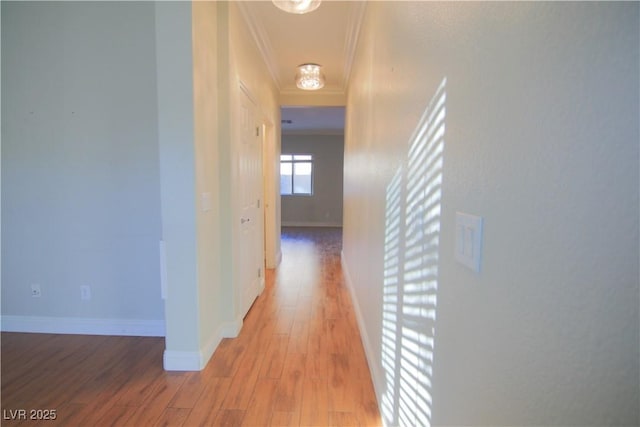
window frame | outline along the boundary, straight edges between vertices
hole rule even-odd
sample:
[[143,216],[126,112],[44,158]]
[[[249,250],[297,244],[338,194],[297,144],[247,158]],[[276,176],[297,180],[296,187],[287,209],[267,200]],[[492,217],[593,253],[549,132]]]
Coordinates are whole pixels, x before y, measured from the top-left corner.
[[[280,187],[280,195],[288,197],[292,196],[299,197],[312,197],[314,194],[314,155],[310,153],[281,153],[280,158],[280,171],[282,168],[282,163],[291,165],[291,193],[282,193],[282,184]],[[310,191],[302,193],[298,192],[295,192],[295,163],[309,163],[311,167],[310,180]],[[282,174],[280,174],[280,179],[282,183]],[[284,158],[285,156],[290,158],[288,159]],[[297,160],[296,157],[300,157]]]

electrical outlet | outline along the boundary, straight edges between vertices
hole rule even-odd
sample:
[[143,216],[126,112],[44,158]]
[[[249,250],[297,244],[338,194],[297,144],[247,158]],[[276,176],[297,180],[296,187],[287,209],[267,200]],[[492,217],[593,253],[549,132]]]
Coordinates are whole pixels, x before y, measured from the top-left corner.
[[80,294],[81,300],[90,300],[91,298],[91,291],[90,286],[84,285],[82,286],[80,286]]
[[39,284],[32,284],[31,287],[31,296],[34,298],[40,298],[41,296],[41,288]]

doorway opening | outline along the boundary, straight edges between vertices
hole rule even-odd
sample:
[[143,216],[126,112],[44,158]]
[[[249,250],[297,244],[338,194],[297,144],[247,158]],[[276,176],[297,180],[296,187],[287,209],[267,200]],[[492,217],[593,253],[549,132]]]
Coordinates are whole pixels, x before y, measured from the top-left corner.
[[281,199],[281,227],[342,227],[345,112],[345,106],[320,107],[316,106],[283,106],[281,110],[281,147],[279,161],[279,192]]

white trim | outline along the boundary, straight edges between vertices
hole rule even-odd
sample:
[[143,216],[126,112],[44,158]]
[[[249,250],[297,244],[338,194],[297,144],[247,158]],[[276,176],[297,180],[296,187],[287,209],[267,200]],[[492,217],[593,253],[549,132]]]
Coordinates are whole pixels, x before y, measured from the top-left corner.
[[179,351],[171,351],[165,350],[163,356],[163,366],[165,371],[199,371],[203,369],[201,366],[201,352]]
[[[205,345],[198,353],[198,370],[204,369],[222,340],[223,336],[222,331],[225,324],[220,325],[213,335]],[[165,370],[177,370],[175,369],[167,369],[167,365],[165,365]]]
[[[338,227],[342,228],[342,223],[330,222],[317,222],[283,221],[281,224],[282,227]],[[280,258],[281,260],[281,253]]]
[[242,328],[243,324],[243,318],[234,321],[226,322],[221,325],[220,330],[220,334],[221,338],[236,338],[239,334]]
[[150,336],[165,337],[165,320],[113,319],[77,318],[53,317],[25,316],[3,315],[1,320],[2,324],[0,329],[5,332],[47,333],[60,334],[112,335],[117,336]]
[[163,356],[163,365],[165,370],[170,371],[200,371],[204,369],[212,357],[223,338],[233,338],[237,337],[242,327],[243,322],[242,318],[234,321],[222,323],[203,348],[198,351],[174,351],[165,350]]
[[346,259],[343,251],[341,251],[341,264],[346,286],[349,290],[357,321],[364,349],[373,383],[379,409],[382,408],[382,398],[385,384],[384,377],[380,371],[378,365],[378,359],[374,355],[364,320],[355,291],[348,268]]
[[365,12],[366,2],[362,1],[363,2],[353,2],[351,12],[349,15],[346,28],[348,33],[345,42],[343,56],[344,54],[344,64],[342,86],[343,91],[346,92],[351,72],[356,49]]
[[278,91],[280,90],[281,86],[279,65],[275,59],[274,50],[265,30],[251,9],[243,2],[237,2],[237,6],[243,18],[266,66]]
[[276,256],[276,267],[280,265],[282,261],[282,252],[283,251],[279,250]]
[[[247,97],[253,105],[253,107],[257,109],[258,102],[257,102],[248,86],[245,84],[243,80],[239,79],[238,80],[238,86],[240,89]],[[256,120],[257,123],[260,120]]]

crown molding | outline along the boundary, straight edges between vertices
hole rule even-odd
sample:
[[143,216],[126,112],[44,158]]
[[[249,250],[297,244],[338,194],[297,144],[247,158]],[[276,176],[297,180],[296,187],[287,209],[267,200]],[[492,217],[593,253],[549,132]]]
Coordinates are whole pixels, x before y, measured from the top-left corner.
[[346,92],[347,87],[354,59],[355,53],[366,8],[366,1],[356,1],[351,2],[352,6],[347,23],[347,30],[348,32],[346,37],[343,55],[344,55],[344,65],[342,87],[343,92]]
[[238,1],[236,3],[243,17],[251,35],[256,44],[262,58],[265,63],[278,91],[280,91],[282,85],[279,78],[279,67],[275,59],[274,50],[265,30],[256,18],[251,9],[247,6],[246,2]]

